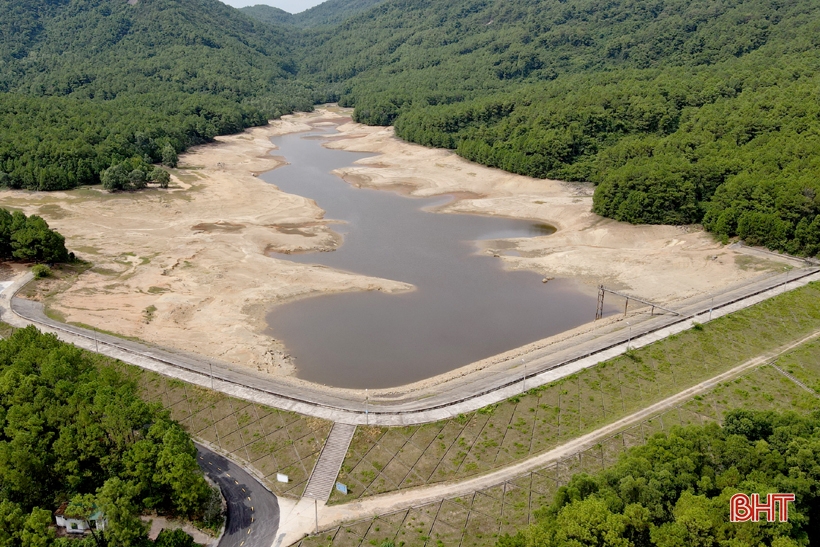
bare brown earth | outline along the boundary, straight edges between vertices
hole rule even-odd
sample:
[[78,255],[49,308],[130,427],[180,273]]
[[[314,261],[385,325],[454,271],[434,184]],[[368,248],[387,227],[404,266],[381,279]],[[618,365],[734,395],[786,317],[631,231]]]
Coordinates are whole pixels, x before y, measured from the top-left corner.
[[440,210],[448,212],[487,214],[539,220],[557,227],[557,233],[547,236],[489,243],[485,252],[500,255],[508,268],[535,270],[549,277],[571,277],[584,282],[631,289],[637,296],[668,303],[711,292],[757,275],[775,264],[751,260],[718,243],[698,226],[636,226],[604,218],[591,212],[593,187],[588,184],[536,179],[516,175],[471,163],[448,151],[412,145],[395,138],[392,128],[374,128],[348,123],[338,129],[350,139],[335,139],[328,147],[356,151],[378,152],[382,155],[357,161],[357,166],[338,170],[338,174],[353,185],[392,189],[399,185],[410,185],[410,194],[421,197],[446,193],[472,195],[473,199],[461,199]]
[[341,241],[314,201],[282,192],[255,176],[282,164],[284,160],[271,154],[270,136],[306,130],[315,124],[340,123],[341,137],[327,142],[328,147],[380,153],[338,173],[349,183],[407,191],[418,196],[451,193],[459,197],[444,210],[537,219],[559,228],[554,235],[527,239],[492,242],[482,251],[498,255],[508,268],[537,270],[546,277],[572,277],[588,283],[606,282],[660,302],[670,302],[713,291],[756,276],[772,263],[739,254],[713,241],[707,233],[691,227],[633,226],[605,219],[591,213],[591,187],[518,176],[470,163],[447,151],[424,148],[395,139],[392,129],[368,127],[350,122],[345,113],[333,108],[293,116],[196,148],[182,156],[169,190],[152,189],[137,193],[109,194],[93,187],[62,193],[0,192],[1,204],[40,215],[67,237],[67,246],[93,265],[65,290],[51,292],[47,282],[38,293],[54,313],[72,321],[213,357],[276,375],[292,375],[294,371],[283,344],[264,335],[264,316],[274,305],[291,299],[326,293],[374,290],[393,292],[413,289],[404,283],[335,271],[325,267],[297,264],[267,256],[269,252],[332,251]]

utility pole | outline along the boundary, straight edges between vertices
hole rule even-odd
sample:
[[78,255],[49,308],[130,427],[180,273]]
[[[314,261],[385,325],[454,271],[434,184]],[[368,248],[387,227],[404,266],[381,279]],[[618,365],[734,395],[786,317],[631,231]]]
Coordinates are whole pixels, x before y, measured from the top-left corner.
[[368,394],[368,390],[366,387],[365,392],[365,409],[366,421],[366,425],[369,426],[369,422],[368,403],[369,396]]
[[209,360],[209,365],[211,381],[211,388],[213,392],[214,390],[214,378],[213,373],[212,364]]
[[629,328],[629,332],[627,346],[627,352],[630,348],[631,340],[631,326],[630,322],[627,322],[628,328]]

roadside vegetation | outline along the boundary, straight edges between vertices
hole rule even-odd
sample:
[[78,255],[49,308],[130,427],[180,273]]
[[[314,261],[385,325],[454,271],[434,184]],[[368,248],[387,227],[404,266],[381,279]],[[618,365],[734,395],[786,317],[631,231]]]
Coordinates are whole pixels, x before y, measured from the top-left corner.
[[126,547],[149,545],[146,527],[138,516],[149,511],[185,518],[206,527],[221,523],[220,494],[208,485],[197,463],[196,451],[188,434],[159,406],[146,403],[139,396],[138,386],[115,369],[73,346],[60,341],[29,326],[0,341],[0,412],[3,424],[0,439],[0,531],[7,546],[75,545],[74,541],[55,538],[51,515],[62,503],[68,503],[67,514],[87,520],[99,510],[106,516],[106,529],[87,539],[87,544]]
[[19,211],[10,212],[5,209],[0,208],[0,260],[14,260],[24,262],[51,263],[67,262],[73,260],[73,254],[66,250],[64,237],[50,228],[45,220],[36,215],[27,216]]
[[[160,404],[191,436],[253,469],[258,478],[275,494],[296,498],[300,497],[331,428],[332,422],[256,404],[131,366],[119,363],[120,370],[140,386],[141,397],[152,403]],[[277,473],[288,475],[288,483],[277,481]]]
[[[733,538],[737,544],[782,546],[806,545],[806,537],[817,537],[816,509],[804,503],[816,495],[813,457],[802,451],[815,440],[820,398],[820,368],[817,361],[820,341],[807,342],[780,357],[773,364],[813,387],[814,394],[808,392],[770,365],[762,365],[693,398],[543,468],[466,494],[342,525],[304,539],[297,547],[435,546],[504,547],[534,544],[553,545],[543,536],[554,532],[571,545],[653,545],[640,536],[612,535],[602,540],[598,533],[607,526],[623,524],[624,517],[645,515],[646,511],[626,512],[627,503],[639,503],[649,511],[650,524],[643,531],[668,524],[663,532],[655,531],[656,536],[678,541],[672,545],[718,545]],[[809,491],[799,500],[800,516],[792,503],[789,516],[797,526],[746,523],[734,529],[728,525],[728,503],[722,503],[727,492],[764,493],[808,487]],[[717,430],[715,425],[732,420],[732,427],[743,426],[742,438],[728,437],[726,430]],[[731,461],[714,473],[712,443]],[[561,530],[552,529],[558,510],[577,502],[584,502],[563,514]],[[758,436],[767,429],[746,426],[777,423],[778,435]],[[696,499],[680,501],[689,486]],[[604,502],[600,519],[595,516],[602,498]],[[709,440],[706,449],[692,441]],[[773,456],[765,461],[756,459],[763,453]],[[634,500],[623,504],[622,493]],[[571,516],[584,526],[572,526]],[[761,475],[749,468],[760,465]],[[772,540],[781,534],[796,536]],[[782,460],[774,451],[787,454]],[[723,474],[720,486],[714,479]],[[673,470],[679,472],[674,478],[668,475]],[[685,457],[693,450],[696,457]]]
[[820,285],[816,283],[790,292],[639,349],[544,386],[534,388],[504,402],[443,421],[418,426],[396,427],[358,427],[338,479],[350,488],[347,496],[334,490],[330,503],[340,503],[361,497],[417,486],[466,478],[497,469],[545,451],[632,413],[737,366],[752,358],[771,352],[820,329]]

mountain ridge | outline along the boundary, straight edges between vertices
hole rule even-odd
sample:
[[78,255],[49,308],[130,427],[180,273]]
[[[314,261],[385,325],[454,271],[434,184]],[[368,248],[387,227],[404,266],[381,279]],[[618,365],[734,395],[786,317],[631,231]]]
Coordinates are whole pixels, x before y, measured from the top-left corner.
[[284,10],[275,7],[262,4],[240,8],[243,13],[267,24],[282,25],[289,25],[306,29],[311,28],[338,24],[381,3],[386,0],[328,0],[296,14],[292,14]]
[[[701,223],[723,240],[735,237],[793,253],[815,255],[820,251],[820,186],[815,159],[820,157],[818,98],[811,93],[820,67],[820,4],[807,0],[523,0],[513,3],[496,0],[333,0],[292,17],[306,25],[264,23],[215,0],[144,0],[132,5],[122,0],[40,0],[23,4],[0,0],[0,89],[15,96],[0,96],[8,113],[21,103],[33,120],[48,120],[50,111],[71,103],[80,112],[94,112],[81,104],[56,101],[64,97],[108,105],[100,110],[133,133],[115,146],[99,149],[90,167],[76,158],[89,155],[78,133],[49,148],[42,145],[44,134],[60,134],[61,127],[20,128],[23,134],[7,134],[0,157],[0,179],[31,188],[52,188],[95,181],[103,164],[125,161],[130,153],[156,160],[159,149],[169,143],[178,151],[193,143],[327,100],[355,108],[354,119],[367,124],[395,125],[397,136],[423,145],[449,148],[468,159],[524,175],[595,182],[595,212],[632,223]],[[151,110],[135,124],[130,104]],[[56,186],[44,173],[63,171]],[[36,168],[21,166],[20,157],[30,158]],[[192,110],[181,114],[178,103]],[[171,127],[182,122],[182,133]]]

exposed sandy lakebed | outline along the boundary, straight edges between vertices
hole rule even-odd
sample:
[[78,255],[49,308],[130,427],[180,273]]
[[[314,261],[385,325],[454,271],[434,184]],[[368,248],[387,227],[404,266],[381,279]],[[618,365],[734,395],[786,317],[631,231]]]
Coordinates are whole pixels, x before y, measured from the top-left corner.
[[552,235],[490,244],[483,252],[498,254],[508,267],[533,270],[549,277],[572,277],[588,283],[606,282],[647,298],[667,303],[701,294],[759,275],[759,270],[738,267],[735,252],[716,243],[702,231],[667,226],[633,226],[604,219],[592,213],[590,187],[518,176],[470,163],[447,151],[430,149],[395,139],[392,128],[368,127],[353,123],[336,109],[323,109],[311,114],[297,114],[197,148],[181,156],[171,189],[112,195],[93,188],[59,193],[1,192],[1,204],[41,215],[67,238],[67,246],[95,265],[66,290],[49,298],[48,306],[69,321],[81,322],[128,336],[213,357],[276,375],[293,375],[285,346],[265,335],[265,315],[275,304],[300,297],[332,292],[378,290],[391,293],[413,289],[405,283],[346,273],[269,257],[268,251],[332,251],[341,241],[314,202],[283,192],[253,175],[281,166],[283,159],[272,155],[271,136],[311,129],[311,124],[337,122],[342,136],[325,144],[332,148],[379,153],[337,173],[352,184],[402,189],[420,197],[452,192],[460,197],[444,210],[543,220],[559,229]]

